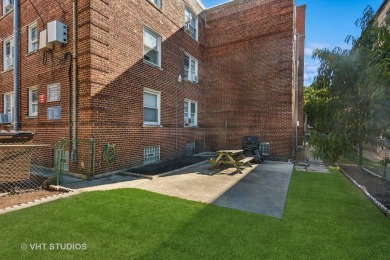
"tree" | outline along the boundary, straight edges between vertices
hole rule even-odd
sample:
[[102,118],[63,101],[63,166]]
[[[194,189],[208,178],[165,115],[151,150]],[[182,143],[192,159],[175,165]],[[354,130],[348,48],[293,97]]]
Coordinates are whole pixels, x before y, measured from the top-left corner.
[[362,33],[358,40],[348,36],[347,41],[352,41],[353,45],[352,50],[344,50],[337,48],[331,51],[327,49],[317,50],[313,53],[313,57],[319,59],[320,63],[318,73],[312,86],[315,97],[320,98],[325,95],[320,102],[314,103],[316,108],[310,110],[317,111],[314,121],[317,131],[311,137],[311,142],[315,146],[317,155],[326,161],[335,162],[343,152],[355,147],[359,153],[359,161],[361,165],[363,154],[363,147],[366,142],[375,143],[378,136],[390,126],[390,93],[389,89],[390,77],[390,45],[389,20],[380,26],[376,25],[374,13],[371,8],[367,8],[362,17],[355,24],[361,27]]

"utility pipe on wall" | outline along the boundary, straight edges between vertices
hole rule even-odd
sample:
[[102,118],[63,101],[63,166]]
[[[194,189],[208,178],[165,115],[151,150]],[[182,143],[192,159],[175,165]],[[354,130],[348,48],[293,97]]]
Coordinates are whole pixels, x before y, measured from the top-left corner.
[[78,59],[77,50],[77,0],[72,0],[73,4],[73,20],[72,18],[73,23],[72,28],[73,26],[73,56],[72,63],[73,61],[72,67],[73,71],[72,76],[72,82],[73,82],[72,90],[73,100],[72,98],[73,106],[73,112],[72,123],[73,127],[72,132],[72,150],[71,155],[73,163],[77,163],[78,159],[77,152],[77,57]]
[[14,53],[13,62],[14,68],[13,72],[14,78],[14,88],[13,93],[14,101],[13,124],[13,128],[16,132],[20,130],[19,114],[19,46],[19,36],[20,26],[19,21],[20,15],[19,0],[15,0],[14,3]]

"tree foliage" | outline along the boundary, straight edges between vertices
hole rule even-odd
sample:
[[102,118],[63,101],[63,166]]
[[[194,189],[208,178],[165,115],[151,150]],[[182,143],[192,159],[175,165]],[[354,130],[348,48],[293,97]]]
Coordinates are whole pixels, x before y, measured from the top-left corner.
[[316,148],[317,155],[326,161],[335,162],[341,154],[348,149],[358,148],[361,161],[363,145],[367,142],[375,143],[378,136],[389,128],[390,124],[390,32],[389,21],[385,21],[382,25],[378,26],[376,22],[374,12],[370,7],[364,11],[363,17],[356,21],[356,25],[360,27],[362,31],[360,38],[347,37],[347,41],[352,42],[353,46],[352,50],[343,50],[339,48],[316,50],[312,56],[320,61],[317,75],[313,83],[305,92],[305,108],[313,125],[317,132],[311,136],[311,142]]

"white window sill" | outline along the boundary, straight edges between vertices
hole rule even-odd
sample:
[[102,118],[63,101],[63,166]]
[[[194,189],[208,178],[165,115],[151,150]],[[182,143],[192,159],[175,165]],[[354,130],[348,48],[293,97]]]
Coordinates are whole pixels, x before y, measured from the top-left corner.
[[1,72],[0,73],[1,74],[6,73],[10,71],[13,71],[14,68],[12,67],[13,68],[9,68]]
[[25,57],[32,55],[38,52],[38,48],[37,50],[31,51],[26,54]]
[[163,127],[163,125],[157,124],[153,124],[149,123],[151,124],[145,123],[143,123],[143,127]]
[[184,128],[200,128],[196,125],[191,125],[187,126],[189,125],[184,125]]
[[34,119],[38,118],[38,115],[32,115],[30,116],[30,115],[25,117],[28,119]]
[[2,14],[4,15],[0,16],[0,20],[7,16],[9,14],[13,12],[15,10],[13,9],[12,9],[6,13],[4,13]]
[[198,39],[193,37],[191,34],[186,31],[185,30],[186,34],[187,34],[195,41],[198,43]]
[[144,64],[146,64],[158,69],[162,71],[163,71],[163,69],[160,65],[156,65],[156,64],[150,62],[143,59]]
[[198,84],[200,82],[198,81],[193,81],[186,79],[184,79],[184,81],[194,84]]

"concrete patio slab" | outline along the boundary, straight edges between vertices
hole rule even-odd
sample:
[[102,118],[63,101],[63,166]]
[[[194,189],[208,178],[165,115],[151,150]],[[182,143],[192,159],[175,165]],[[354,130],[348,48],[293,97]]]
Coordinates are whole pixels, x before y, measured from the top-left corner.
[[234,169],[229,168],[221,171],[215,170],[208,170],[210,164],[206,162],[186,169],[181,171],[176,171],[174,174],[158,178],[151,181],[141,183],[135,187],[138,188],[163,194],[208,203],[212,203],[216,205],[281,218],[283,213],[286,197],[293,167],[293,165],[289,163],[265,161],[263,164],[255,165],[251,168],[245,168],[242,174],[235,173]]

